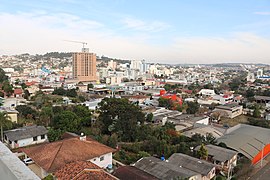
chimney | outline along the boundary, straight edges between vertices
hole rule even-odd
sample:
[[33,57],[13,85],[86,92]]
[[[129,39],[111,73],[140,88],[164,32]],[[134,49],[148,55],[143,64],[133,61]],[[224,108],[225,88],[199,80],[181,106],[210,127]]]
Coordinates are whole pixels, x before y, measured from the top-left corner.
[[81,141],[86,141],[86,135],[83,134],[85,133],[81,133],[80,138]]

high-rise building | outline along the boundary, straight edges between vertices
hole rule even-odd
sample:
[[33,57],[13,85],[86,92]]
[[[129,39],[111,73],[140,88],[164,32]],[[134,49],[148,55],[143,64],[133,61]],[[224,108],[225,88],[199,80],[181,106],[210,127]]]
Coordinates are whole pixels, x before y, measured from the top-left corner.
[[73,53],[73,78],[79,82],[79,81],[84,82],[96,81],[97,80],[96,71],[96,54],[92,53],[89,53],[89,49],[85,48],[83,48],[82,52],[79,52]]

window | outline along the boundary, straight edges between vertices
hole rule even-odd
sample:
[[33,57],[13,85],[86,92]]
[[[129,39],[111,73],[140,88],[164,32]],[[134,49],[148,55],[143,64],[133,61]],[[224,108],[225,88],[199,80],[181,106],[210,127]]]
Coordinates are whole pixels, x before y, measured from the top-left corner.
[[41,139],[45,139],[45,135],[41,135]]
[[37,136],[35,136],[34,138],[33,136],[33,141],[37,141]]
[[104,160],[104,156],[102,156],[101,158],[100,156],[100,161],[103,161]]
[[95,159],[92,161],[96,161],[96,157]]

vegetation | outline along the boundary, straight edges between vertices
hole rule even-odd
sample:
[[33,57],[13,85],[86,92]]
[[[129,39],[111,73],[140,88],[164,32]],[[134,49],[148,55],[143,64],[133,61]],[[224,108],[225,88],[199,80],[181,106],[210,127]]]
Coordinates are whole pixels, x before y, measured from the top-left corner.
[[11,124],[10,117],[6,114],[8,113],[2,112],[0,112],[0,121],[1,135],[1,139],[3,143],[3,137],[4,139],[3,133],[3,129],[7,129],[11,127],[12,127],[12,122]]

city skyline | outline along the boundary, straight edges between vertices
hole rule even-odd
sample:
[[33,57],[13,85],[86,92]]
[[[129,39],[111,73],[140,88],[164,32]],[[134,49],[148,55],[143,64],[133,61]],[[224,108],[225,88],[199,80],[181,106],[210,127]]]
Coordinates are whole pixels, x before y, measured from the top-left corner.
[[170,1],[170,3],[163,1],[127,1],[123,0],[111,1],[76,1],[72,0],[42,1],[7,2],[0,0],[0,26],[1,40],[0,54],[16,54],[25,53],[38,54],[53,51],[69,52],[80,51],[82,45],[63,41],[68,40],[84,41],[88,43],[87,47],[99,56],[103,55],[115,58],[146,60],[150,62],[170,63],[174,64],[189,63],[197,64],[202,63],[244,62],[249,63],[270,63],[270,54],[269,50],[270,44],[270,2],[266,0],[256,1],[252,0],[235,2],[231,1],[218,2],[209,0],[203,2],[194,0],[186,2]]

